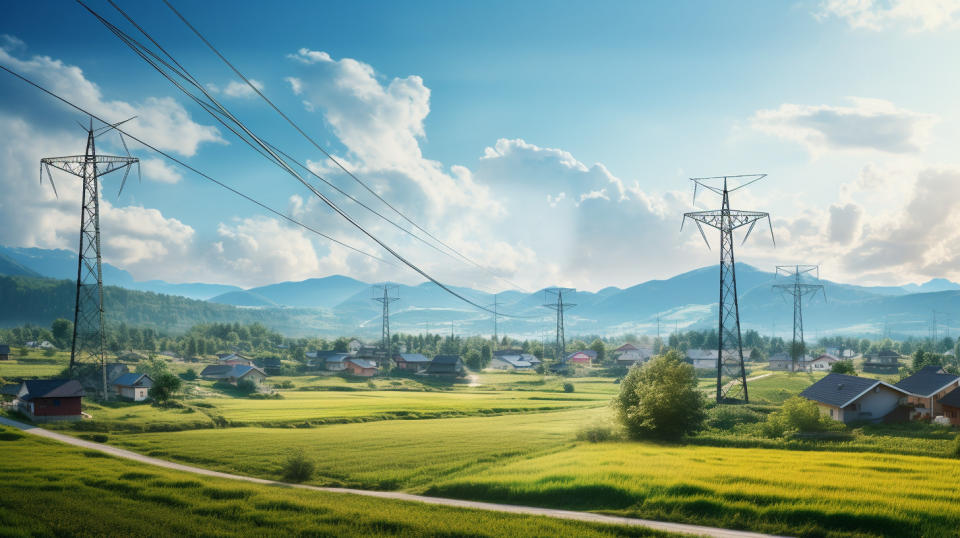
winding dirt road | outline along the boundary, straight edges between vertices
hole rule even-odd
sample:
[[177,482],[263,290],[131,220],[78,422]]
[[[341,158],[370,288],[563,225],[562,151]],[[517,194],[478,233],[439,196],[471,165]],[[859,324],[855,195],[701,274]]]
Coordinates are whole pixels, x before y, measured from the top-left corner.
[[80,439],[9,419],[0,416],[0,424],[16,428],[30,434],[146,464],[189,473],[267,485],[271,485],[334,493],[349,494],[478,510],[548,517],[594,523],[643,527],[661,531],[691,535],[721,538],[769,538],[770,535],[702,526],[614,516],[583,512],[442,498],[417,495],[399,492],[372,491],[343,488],[333,488],[287,483],[221,472],[159,459],[111,446]]

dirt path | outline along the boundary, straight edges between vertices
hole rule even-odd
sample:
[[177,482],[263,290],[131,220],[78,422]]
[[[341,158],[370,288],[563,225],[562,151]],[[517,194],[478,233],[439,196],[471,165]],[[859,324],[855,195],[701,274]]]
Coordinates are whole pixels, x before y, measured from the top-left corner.
[[27,433],[146,464],[189,473],[261,484],[298,488],[308,490],[358,495],[470,509],[549,517],[594,523],[645,527],[656,530],[691,535],[721,538],[758,538],[771,536],[756,533],[693,525],[613,516],[591,513],[524,506],[481,502],[416,495],[399,492],[370,491],[345,488],[331,488],[281,482],[221,472],[163,460],[107,445],[84,440],[5,418],[0,416],[0,424],[17,428]]

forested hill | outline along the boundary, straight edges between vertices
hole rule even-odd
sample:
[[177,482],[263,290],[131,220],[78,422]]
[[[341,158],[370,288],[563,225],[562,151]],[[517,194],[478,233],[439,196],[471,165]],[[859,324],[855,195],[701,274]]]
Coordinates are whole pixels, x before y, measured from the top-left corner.
[[[199,323],[221,322],[260,323],[279,330],[292,330],[290,334],[298,334],[296,327],[303,327],[300,318],[306,313],[293,309],[248,309],[174,296],[107,286],[104,290],[105,314],[107,323],[124,322],[134,326],[149,327],[168,332],[182,332]],[[27,323],[48,326],[57,318],[73,319],[76,290],[75,281],[33,277],[0,275],[0,326],[12,326]]]

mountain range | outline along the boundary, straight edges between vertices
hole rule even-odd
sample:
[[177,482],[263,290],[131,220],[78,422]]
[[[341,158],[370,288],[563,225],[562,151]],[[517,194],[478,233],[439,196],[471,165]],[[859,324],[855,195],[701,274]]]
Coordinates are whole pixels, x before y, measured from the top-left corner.
[[[103,270],[105,284],[136,291],[180,296],[215,305],[218,321],[225,319],[249,320],[256,310],[256,319],[292,335],[339,335],[378,336],[383,306],[373,300],[372,285],[340,274],[296,282],[283,282],[244,290],[235,286],[201,283],[174,284],[161,281],[137,282],[128,272],[104,263]],[[595,292],[575,292],[565,296],[565,302],[577,304],[565,313],[567,334],[666,334],[677,329],[716,327],[719,269],[712,265],[662,280],[652,280],[626,288],[608,287]],[[803,301],[806,339],[826,334],[875,335],[884,329],[893,336],[927,336],[934,311],[939,312],[938,330],[947,335],[951,324],[960,321],[960,316],[948,317],[960,300],[960,285],[945,279],[935,279],[925,283],[902,286],[863,286],[823,281],[825,294]],[[417,285],[396,285],[400,300],[391,305],[391,326],[394,331],[487,334],[493,333],[492,315],[461,301],[430,282]],[[740,262],[736,268],[742,328],[789,337],[792,330],[792,298],[775,290],[771,284],[787,282],[781,277]],[[509,291],[498,294],[499,333],[525,337],[550,336],[555,326],[555,312],[542,306],[552,299],[542,290],[532,293]],[[0,247],[0,274],[37,278],[75,279],[76,255],[66,250]],[[491,294],[467,288],[453,288],[481,306],[494,303]],[[169,309],[189,305],[193,312],[210,311],[190,302],[171,302]],[[129,294],[127,301],[137,301],[136,297],[155,302],[154,296]],[[3,319],[4,324],[14,323],[17,319]]]

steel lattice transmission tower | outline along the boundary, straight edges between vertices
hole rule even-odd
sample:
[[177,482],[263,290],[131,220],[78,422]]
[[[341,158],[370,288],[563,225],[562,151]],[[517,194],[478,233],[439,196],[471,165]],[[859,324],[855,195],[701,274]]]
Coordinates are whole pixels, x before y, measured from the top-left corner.
[[[80,238],[78,256],[78,271],[73,334],[70,363],[71,370],[82,362],[91,362],[101,367],[104,400],[108,398],[106,370],[102,270],[101,265],[101,237],[99,207],[99,178],[113,172],[123,169],[125,174],[120,187],[121,193],[133,164],[137,164],[139,174],[139,159],[128,156],[124,157],[96,154],[95,139],[123,122],[94,129],[91,121],[87,131],[87,142],[85,155],[41,158],[40,182],[42,183],[44,170],[56,195],[56,189],[50,170],[50,166],[81,178],[83,187],[82,196]],[[121,135],[121,141],[126,149],[126,144]]]
[[487,306],[493,309],[493,326],[494,330],[493,335],[494,344],[493,351],[496,351],[499,345],[498,334],[498,316],[499,318],[498,309],[499,304],[498,299],[498,294],[494,294],[494,302],[490,305]]
[[387,365],[392,357],[392,344],[390,334],[390,326],[389,322],[390,308],[390,304],[400,300],[399,295],[399,289],[397,285],[388,284],[383,284],[372,288],[373,295],[372,300],[382,303],[382,344],[385,355],[386,354],[385,362]]
[[[557,314],[556,321],[556,362],[558,363],[564,360],[566,356],[565,350],[564,317],[564,311],[577,305],[566,303],[564,299],[564,294],[571,294],[575,292],[575,288],[558,288],[544,289],[545,299],[545,307],[555,310]],[[555,297],[555,300],[551,302],[551,297]]]
[[[720,233],[720,278],[717,389],[717,402],[738,401],[749,402],[748,396],[742,349],[737,289],[736,285],[733,231],[746,225],[750,226],[744,238],[743,243],[749,236],[758,220],[766,218],[770,227],[771,238],[773,239],[772,223],[767,212],[730,210],[729,193],[765,178],[766,174],[752,175],[722,176],[703,178],[690,178],[694,183],[694,204],[698,188],[703,188],[722,196],[722,209],[685,213],[681,226],[689,219],[695,222],[705,242],[710,246],[702,226],[706,225],[718,229]],[[731,181],[739,184],[730,189]]]
[[805,353],[805,346],[803,330],[802,305],[802,298],[808,295],[812,297],[818,292],[823,292],[826,301],[825,290],[823,284],[813,284],[802,282],[802,275],[816,272],[816,279],[819,280],[819,265],[784,265],[776,267],[776,277],[783,275],[793,280],[789,283],[772,285],[774,289],[793,296],[793,337],[790,351],[793,371],[797,371],[799,357]]

